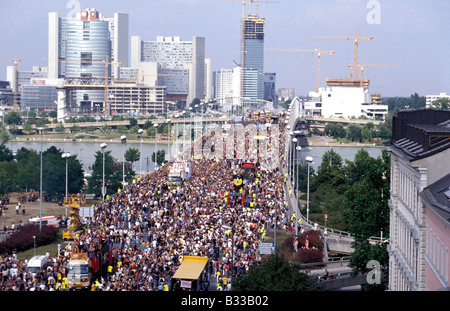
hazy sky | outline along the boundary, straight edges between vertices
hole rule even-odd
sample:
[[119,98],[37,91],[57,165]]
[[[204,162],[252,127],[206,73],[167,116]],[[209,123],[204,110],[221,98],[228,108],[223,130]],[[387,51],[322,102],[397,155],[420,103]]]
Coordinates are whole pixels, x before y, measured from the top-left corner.
[[[322,50],[336,50],[334,55],[322,55],[321,86],[327,78],[349,78],[352,69],[346,66],[353,63],[353,40],[339,39],[316,39],[311,36],[337,36],[354,37],[356,29],[361,37],[373,37],[373,41],[359,40],[359,57],[366,64],[395,64],[399,66],[372,67],[364,69],[364,77],[371,80],[370,93],[380,93],[384,96],[409,96],[415,92],[422,95],[450,92],[450,0],[260,0],[259,15],[266,19],[265,48],[314,50],[320,43]],[[130,21],[129,36],[140,35],[143,40],[154,41],[157,36],[180,36],[182,40],[189,41],[195,36],[206,37],[206,57],[212,59],[213,70],[233,67],[233,60],[240,64],[240,20],[242,16],[242,1],[222,0],[77,0],[0,0],[0,58],[11,58],[16,55],[22,59],[18,69],[31,70],[32,66],[46,66],[48,35],[48,13],[55,11],[66,17],[78,2],[81,9],[95,8],[110,18],[115,12],[128,13]],[[298,53],[265,51],[265,72],[275,72],[277,76],[276,88],[288,87],[295,89],[297,95],[305,95],[316,87],[317,67],[317,56],[313,53]],[[6,79],[6,66],[12,62],[0,61],[0,80]],[[247,2],[246,13],[256,13],[256,4]]]

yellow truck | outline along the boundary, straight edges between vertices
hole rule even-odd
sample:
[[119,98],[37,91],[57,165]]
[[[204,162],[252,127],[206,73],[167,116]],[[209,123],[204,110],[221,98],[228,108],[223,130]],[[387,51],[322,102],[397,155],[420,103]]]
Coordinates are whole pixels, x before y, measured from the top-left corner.
[[177,161],[172,164],[172,166],[169,171],[168,178],[168,185],[171,189],[172,188],[180,187],[183,181],[189,179],[191,176],[191,166],[189,161]]
[[87,253],[71,253],[69,262],[67,266],[67,277],[69,288],[78,289],[89,288],[91,280],[92,277],[90,260]]

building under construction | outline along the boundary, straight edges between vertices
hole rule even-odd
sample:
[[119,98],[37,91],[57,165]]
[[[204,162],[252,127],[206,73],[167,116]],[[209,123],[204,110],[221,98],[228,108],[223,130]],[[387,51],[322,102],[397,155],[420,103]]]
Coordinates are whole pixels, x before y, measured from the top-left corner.
[[257,15],[249,15],[242,20],[242,45],[241,66],[242,70],[241,75],[241,97],[244,98],[249,99],[251,105],[256,105],[258,101],[264,98],[264,33],[265,19],[261,18]]

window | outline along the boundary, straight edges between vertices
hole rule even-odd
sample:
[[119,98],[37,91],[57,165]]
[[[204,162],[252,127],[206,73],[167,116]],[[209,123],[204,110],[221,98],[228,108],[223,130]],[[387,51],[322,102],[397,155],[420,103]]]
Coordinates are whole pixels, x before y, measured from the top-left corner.
[[92,53],[90,52],[81,52],[80,57],[81,63],[81,67],[88,67],[92,66]]

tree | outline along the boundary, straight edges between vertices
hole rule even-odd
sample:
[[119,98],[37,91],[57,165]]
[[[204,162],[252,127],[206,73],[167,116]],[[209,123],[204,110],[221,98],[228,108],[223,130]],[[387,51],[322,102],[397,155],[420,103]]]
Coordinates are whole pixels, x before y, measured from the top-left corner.
[[366,141],[371,141],[372,137],[372,132],[368,127],[364,127],[361,132],[361,138]]
[[346,135],[346,131],[343,126],[342,124],[336,123],[338,124],[329,123],[325,126],[324,130],[325,134],[333,137],[334,138],[344,138]]
[[38,153],[34,150],[21,147],[17,152],[16,156],[17,164],[18,169],[16,174],[15,179],[18,188],[24,190],[35,189],[39,189],[40,169],[40,157]]
[[0,146],[0,162],[5,161],[11,162],[14,158],[12,151],[3,143],[1,143]]
[[392,137],[392,133],[390,129],[386,125],[382,124],[380,126],[379,124],[378,130],[376,132],[376,136],[382,139],[388,139]]
[[346,136],[347,138],[352,141],[361,141],[361,130],[362,132],[361,126],[355,124],[351,124],[347,126]]
[[129,121],[130,128],[134,127],[134,126],[138,125],[138,122],[136,118],[130,118]]
[[347,216],[349,224],[349,231],[355,239],[352,245],[355,251],[351,255],[351,259],[350,266],[354,267],[356,272],[361,272],[363,273],[367,271],[366,264],[371,259],[378,260],[382,266],[388,267],[387,251],[384,245],[370,245],[368,239],[372,236],[379,236],[383,231],[383,236],[389,236],[389,208],[388,204],[390,184],[390,157],[387,151],[383,149],[382,156],[375,159],[368,156],[367,152],[361,151],[356,154],[354,165],[348,168],[348,172],[350,177],[349,183],[354,182],[347,192],[346,190],[344,203],[349,209]]
[[105,125],[104,124],[100,130],[102,133],[110,133],[112,129],[110,125],[106,124]]
[[123,134],[127,133],[128,131],[127,127],[123,125],[119,125],[118,127],[117,125],[117,132]]
[[75,124],[71,126],[70,131],[73,132],[77,132],[81,131],[81,128],[77,125]]
[[270,255],[267,259],[263,260],[261,264],[249,270],[247,274],[239,275],[233,283],[233,290],[240,291],[314,291],[319,290],[319,288],[315,278],[305,273],[300,272],[298,266],[291,264],[278,255]]
[[19,112],[14,111],[10,111],[4,118],[4,120],[5,124],[10,125],[14,124],[17,125],[21,125],[22,123],[22,118]]
[[130,147],[130,148],[126,150],[125,155],[125,157],[126,161],[133,162],[135,162],[139,160],[141,155],[139,149]]
[[[160,166],[165,160],[165,150],[158,150],[157,153],[157,165]],[[155,152],[153,152],[152,155],[152,161],[155,162]]]
[[[116,193],[118,188],[122,189],[122,172],[123,166],[111,155],[111,151],[105,151],[105,178],[106,194],[110,195]],[[95,161],[92,167],[92,176],[88,180],[88,193],[92,193],[97,196],[101,196],[101,192],[103,177],[103,155],[102,151],[97,151],[95,155]]]
[[5,195],[9,193],[12,189],[12,182],[11,178],[7,173],[7,172],[3,170],[1,171],[0,172],[0,198]]
[[27,121],[24,126],[22,131],[28,134],[28,135],[32,132],[34,131],[32,124],[32,123]]
[[[43,170],[45,173],[43,176],[43,189],[49,198],[61,198],[65,195],[66,165],[66,159],[62,158],[63,151],[51,145],[47,150],[43,152]],[[71,194],[75,194],[81,191],[83,184],[84,173],[81,164],[77,158],[77,155],[73,155],[67,160],[68,172],[68,192]]]
[[311,189],[315,190],[322,185],[326,185],[331,186],[334,190],[338,190],[345,185],[345,177],[343,171],[341,170],[343,162],[342,157],[332,149],[331,149],[323,154],[321,164],[318,168],[317,174],[310,182]]
[[450,109],[450,98],[440,98],[432,102],[429,108],[429,109],[433,109],[444,110]]

